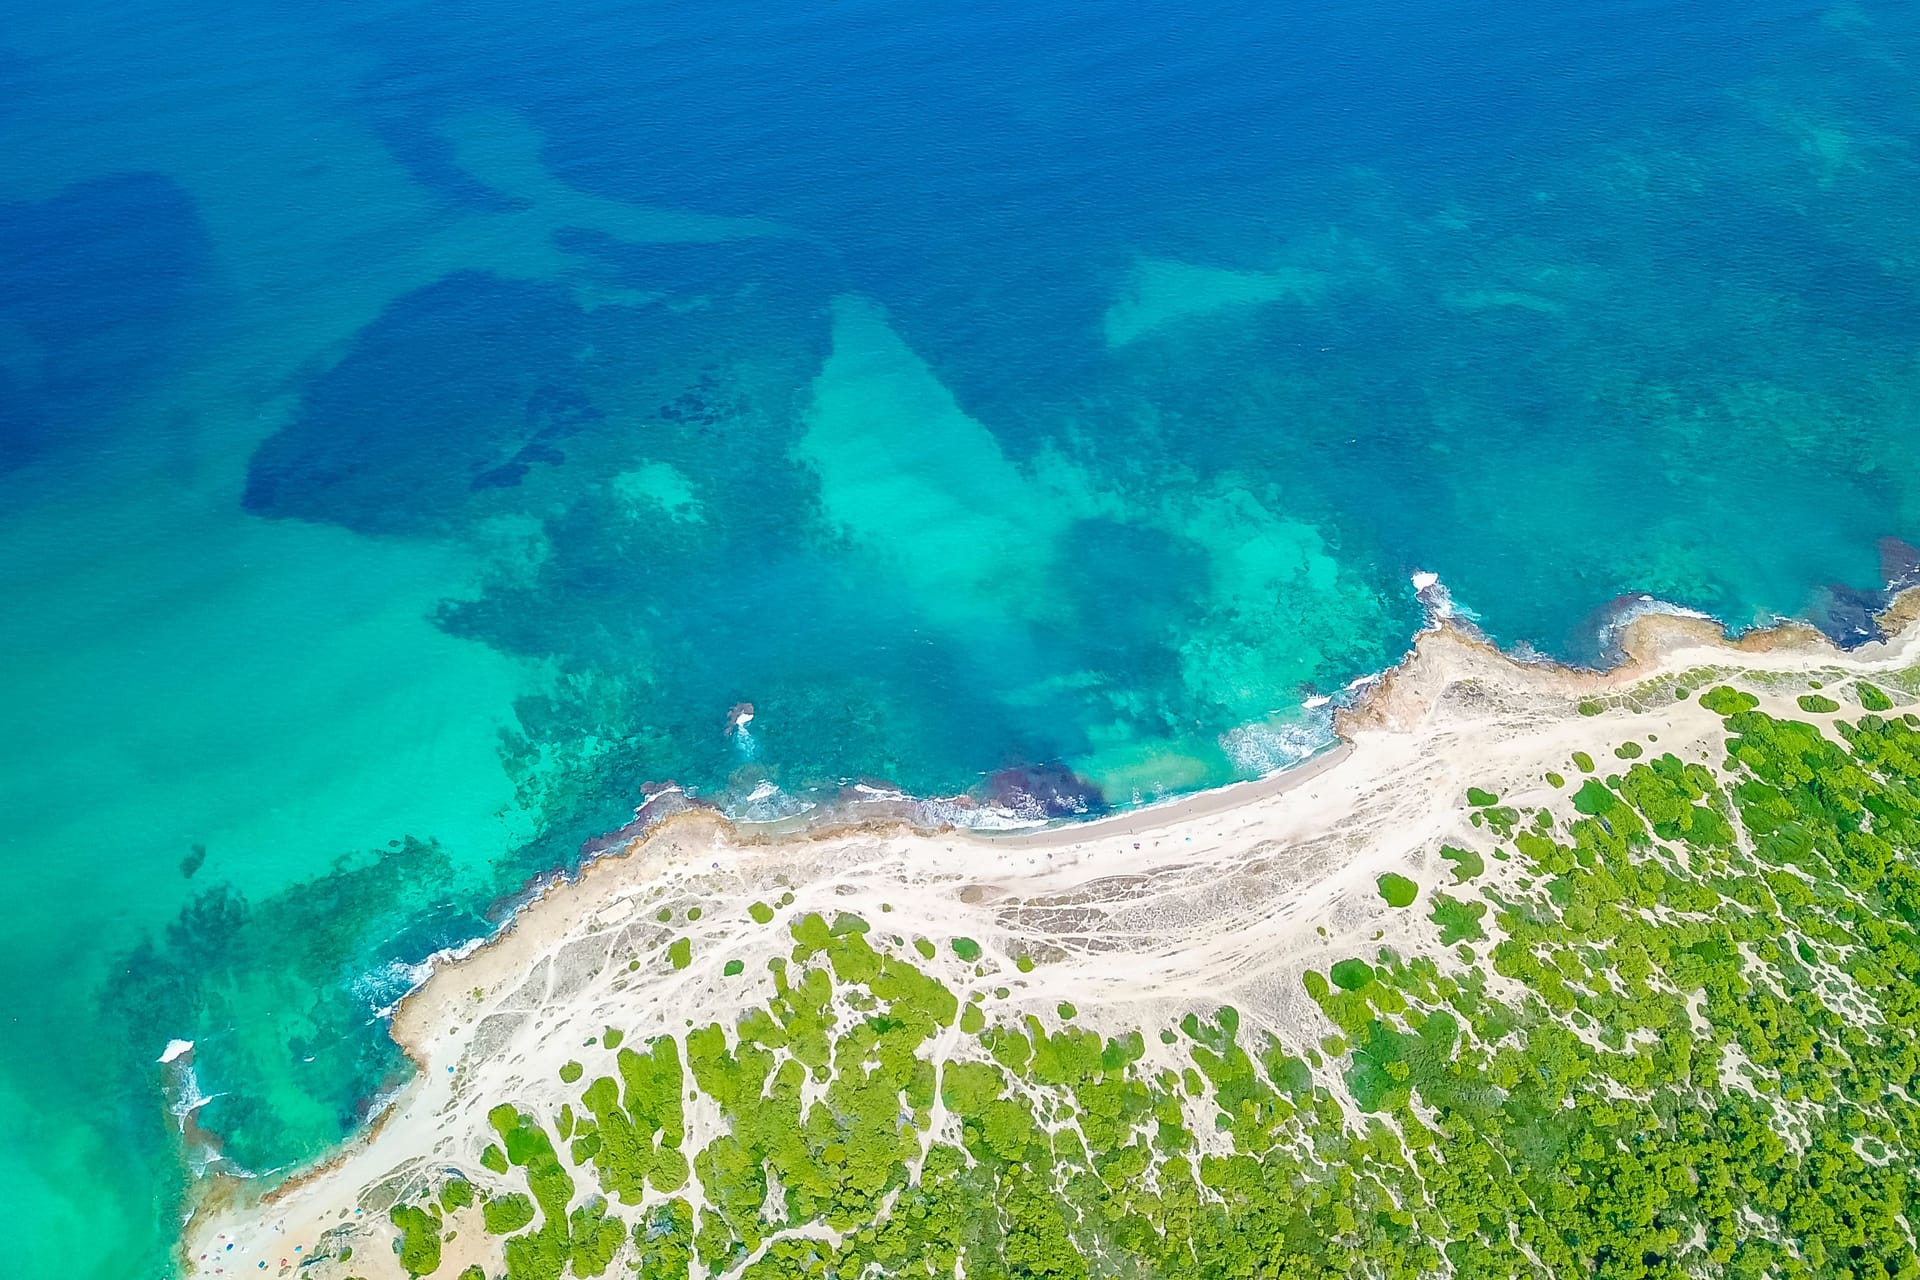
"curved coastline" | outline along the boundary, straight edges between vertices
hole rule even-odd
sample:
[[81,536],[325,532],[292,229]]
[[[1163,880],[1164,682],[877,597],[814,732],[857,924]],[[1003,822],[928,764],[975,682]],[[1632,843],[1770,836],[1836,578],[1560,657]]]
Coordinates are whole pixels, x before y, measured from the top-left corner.
[[[1571,696],[1602,693],[1658,676],[1668,656],[1682,650],[1724,651],[1731,654],[1796,653],[1860,654],[1907,639],[1907,629],[1920,618],[1920,586],[1900,588],[1877,618],[1887,638],[1849,649],[1839,647],[1808,621],[1792,617],[1737,632],[1708,615],[1650,597],[1613,629],[1611,664],[1593,666],[1505,650],[1461,615],[1441,587],[1436,597],[1421,589],[1430,616],[1396,664],[1352,681],[1332,707],[1332,739],[1328,746],[1292,764],[1254,778],[1240,779],[1086,817],[1069,816],[1022,826],[999,828],[914,820],[931,803],[951,803],[955,798],[910,798],[858,801],[861,806],[899,805],[898,811],[879,816],[856,816],[831,805],[791,817],[759,822],[734,819],[702,807],[725,823],[738,843],[823,839],[861,831],[882,832],[903,829],[926,835],[953,832],[999,846],[1018,848],[1057,845],[1113,829],[1149,828],[1182,817],[1218,812],[1255,798],[1279,794],[1307,782],[1349,758],[1355,734],[1399,721],[1419,682],[1423,657],[1443,647],[1500,671],[1522,671]],[[590,860],[634,852],[653,829],[650,824],[629,839],[607,845]],[[565,877],[540,885],[541,894]]]
[[388,1097],[366,1126],[324,1159],[285,1177],[255,1198],[256,1179],[211,1171],[194,1182],[178,1253],[185,1264],[210,1222],[250,1205],[274,1206],[338,1168],[377,1141],[427,1076],[434,1027],[458,991],[508,979],[541,946],[592,916],[623,886],[721,846],[744,853],[805,852],[838,841],[863,838],[947,840],[983,856],[1069,851],[1101,842],[1134,842],[1280,800],[1320,782],[1327,791],[1375,766],[1361,747],[1411,735],[1451,690],[1499,680],[1544,702],[1561,701],[1560,717],[1570,717],[1581,699],[1624,692],[1652,680],[1731,660],[1749,671],[1788,673],[1815,665],[1843,667],[1850,676],[1894,670],[1920,663],[1920,586],[1895,593],[1879,620],[1886,638],[1843,650],[1807,622],[1791,620],[1733,635],[1714,620],[1656,609],[1631,616],[1619,632],[1620,661],[1604,670],[1515,656],[1443,610],[1418,634],[1401,662],[1357,684],[1354,698],[1334,712],[1336,746],[1275,773],[1088,818],[1005,832],[916,823],[904,814],[822,821],[738,822],[711,808],[682,803],[611,838],[574,873],[540,881],[491,934],[430,960],[427,975],[390,1008],[389,1033],[412,1065],[414,1077]]

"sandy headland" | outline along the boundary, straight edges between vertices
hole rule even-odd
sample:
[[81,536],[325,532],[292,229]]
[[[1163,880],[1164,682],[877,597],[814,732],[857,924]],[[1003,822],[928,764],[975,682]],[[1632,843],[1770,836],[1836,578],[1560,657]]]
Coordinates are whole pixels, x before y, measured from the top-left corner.
[[[1463,794],[1480,787],[1522,811],[1566,801],[1549,776],[1583,751],[1597,755],[1630,740],[1702,765],[1717,761],[1725,723],[1696,696],[1709,685],[1730,684],[1755,696],[1762,710],[1819,722],[1796,701],[1815,687],[1878,680],[1906,707],[1920,657],[1920,597],[1909,591],[1884,619],[1890,639],[1842,653],[1808,628],[1790,625],[1729,641],[1714,623],[1656,613],[1633,619],[1619,638],[1626,660],[1606,673],[1517,661],[1449,622],[1421,634],[1411,655],[1338,713],[1339,747],[1287,773],[1076,824],[1001,835],[874,826],[776,838],[699,810],[675,815],[542,894],[485,945],[437,970],[395,1010],[391,1029],[417,1070],[371,1130],[325,1163],[258,1197],[244,1180],[211,1182],[186,1228],[187,1275],[309,1275],[318,1280],[401,1280],[390,1210],[453,1178],[488,1189],[500,1184],[481,1157],[499,1138],[488,1112],[506,1102],[537,1118],[579,1106],[576,1063],[622,1038],[629,1045],[735,1019],[775,991],[768,963],[789,954],[803,918],[859,919],[877,951],[892,947],[968,1004],[999,1020],[1033,1014],[1106,1033],[1170,1025],[1230,1002],[1243,1024],[1298,1046],[1320,1044],[1334,1029],[1301,978],[1363,948],[1449,954],[1427,913],[1390,907],[1376,885],[1389,872],[1427,888],[1456,880],[1440,849],[1477,838]],[[478,1206],[446,1208],[436,1277],[503,1274],[500,1239],[482,1228]],[[704,1097],[686,1106],[686,1150],[725,1130],[721,1114]],[[951,1026],[925,1048],[936,1063],[977,1052]],[[1173,1049],[1147,1037],[1143,1065],[1177,1067]],[[1498,889],[1516,868],[1489,860],[1483,889]],[[1339,1093],[1338,1073],[1316,1067],[1316,1081]],[[592,1170],[579,1168],[580,1201],[591,1194]],[[702,1208],[697,1176],[681,1194]],[[934,1106],[932,1130],[952,1119]]]

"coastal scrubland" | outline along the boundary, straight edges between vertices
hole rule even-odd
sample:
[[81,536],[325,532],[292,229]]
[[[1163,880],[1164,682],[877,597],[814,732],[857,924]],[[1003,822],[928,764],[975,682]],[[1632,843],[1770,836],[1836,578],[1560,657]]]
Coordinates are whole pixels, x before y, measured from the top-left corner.
[[683,869],[541,906],[551,918],[437,977],[402,1021],[422,1071],[391,1123],[359,1149],[264,1204],[233,1204],[205,1215],[196,1274],[277,1271],[290,1237],[321,1280],[939,1276],[1913,1277],[1920,1274],[1920,731],[1910,666],[1814,685],[1779,654],[1755,671],[1728,660],[1696,682],[1644,681],[1597,697],[1469,662],[1402,696],[1425,729],[1383,726],[1324,777],[1247,805],[986,856],[974,845],[913,834],[754,848],[709,831],[687,839]]

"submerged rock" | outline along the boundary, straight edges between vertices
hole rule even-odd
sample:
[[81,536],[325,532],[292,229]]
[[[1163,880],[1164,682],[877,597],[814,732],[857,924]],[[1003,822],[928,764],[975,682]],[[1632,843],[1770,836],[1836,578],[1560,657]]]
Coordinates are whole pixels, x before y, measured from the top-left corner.
[[1885,536],[1876,542],[1883,587],[1866,591],[1836,582],[1823,587],[1812,614],[1813,624],[1834,643],[1845,649],[1888,638],[1880,619],[1899,592],[1920,585],[1920,549],[1896,536]]
[[1920,549],[1897,537],[1888,536],[1879,539],[1877,544],[1881,575],[1889,590],[1895,592],[1914,586],[1920,586]]
[[1014,766],[997,771],[987,779],[987,803],[1033,819],[1053,820],[1058,818],[1092,816],[1106,812],[1108,805],[1100,788],[1062,764],[1054,763]]
[[1839,647],[1852,648],[1886,638],[1877,617],[1890,604],[1890,593],[1883,590],[1863,591],[1836,583],[1824,587],[1822,603],[1814,610],[1813,620],[1816,627]]

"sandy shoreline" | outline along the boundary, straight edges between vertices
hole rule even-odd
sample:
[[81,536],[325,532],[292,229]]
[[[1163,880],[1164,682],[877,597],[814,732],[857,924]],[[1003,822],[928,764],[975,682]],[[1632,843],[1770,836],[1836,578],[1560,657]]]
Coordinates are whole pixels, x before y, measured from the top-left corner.
[[[773,838],[700,809],[674,815],[525,906],[499,933],[461,959],[444,963],[395,1010],[391,1030],[418,1073],[376,1124],[328,1161],[249,1204],[247,1183],[211,1184],[185,1234],[188,1275],[287,1274],[326,1242],[387,1230],[370,1209],[437,1167],[471,1170],[492,1101],[549,1102],[554,1072],[573,1047],[618,1019],[631,1036],[708,1021],[740,997],[722,978],[721,957],[744,959],[748,972],[780,946],[780,931],[747,926],[747,904],[782,901],[782,912],[853,910],[887,930],[978,938],[1009,1008],[1048,1007],[1070,994],[1089,1020],[1179,1009],[1226,992],[1276,1029],[1313,1036],[1319,1012],[1299,995],[1298,974],[1344,943],[1415,925],[1382,918],[1370,881],[1387,868],[1432,880],[1437,848],[1458,822],[1456,799],[1468,785],[1494,784],[1520,804],[1548,796],[1541,775],[1571,753],[1640,735],[1684,756],[1710,739],[1720,719],[1660,684],[1702,669],[1747,680],[1766,704],[1791,707],[1791,695],[1767,688],[1804,672],[1875,676],[1920,664],[1920,593],[1906,592],[1887,614],[1892,639],[1843,653],[1798,623],[1728,640],[1714,623],[1653,613],[1632,620],[1621,639],[1626,661],[1607,673],[1517,661],[1451,625],[1421,633],[1411,654],[1337,715],[1340,745],[1290,771],[1084,822],[1018,833],[930,832],[884,822]],[[383,1247],[357,1252],[351,1269],[324,1260],[303,1270],[317,1278],[400,1276]],[[691,939],[694,962],[664,974],[656,959],[674,938]],[[938,976],[959,988],[979,981],[967,967],[943,958]],[[1015,976],[1014,954],[1047,954],[1051,962]],[[1607,709],[1583,715],[1580,703],[1596,699]]]

